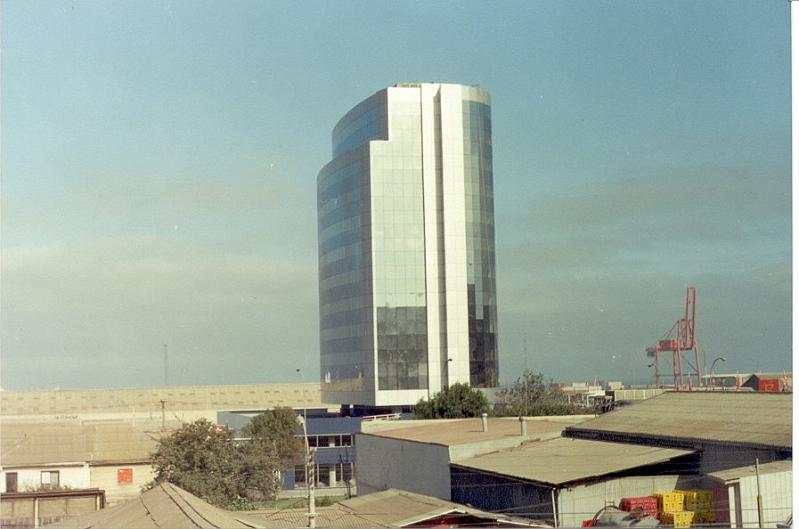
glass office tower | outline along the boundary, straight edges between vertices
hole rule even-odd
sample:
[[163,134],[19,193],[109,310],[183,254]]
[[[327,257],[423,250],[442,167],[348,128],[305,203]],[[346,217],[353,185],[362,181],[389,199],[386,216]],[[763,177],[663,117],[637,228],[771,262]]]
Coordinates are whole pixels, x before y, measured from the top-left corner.
[[318,214],[321,366],[324,402],[370,406],[408,406],[439,391],[445,385],[463,381],[477,387],[496,387],[498,372],[491,123],[489,94],[477,87],[449,84],[399,84],[380,91],[354,107],[338,123],[332,133],[333,159],[318,174]]

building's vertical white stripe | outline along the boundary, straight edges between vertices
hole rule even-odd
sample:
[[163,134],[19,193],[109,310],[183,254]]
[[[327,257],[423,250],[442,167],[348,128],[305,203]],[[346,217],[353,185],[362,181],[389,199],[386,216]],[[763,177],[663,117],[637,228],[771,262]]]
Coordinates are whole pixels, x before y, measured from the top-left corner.
[[469,383],[469,339],[467,294],[466,287],[467,270],[465,220],[465,190],[464,185],[462,87],[455,85],[441,85],[441,141],[443,173],[443,192],[445,271],[447,326],[447,349],[448,357],[447,368],[449,385],[458,382]]
[[437,177],[438,165],[437,160],[436,107],[435,98],[439,91],[439,85],[424,84],[420,86],[421,108],[423,192],[424,203],[425,273],[427,318],[428,385],[431,395],[439,391],[442,386],[441,374],[442,364],[442,351],[440,322],[441,318],[441,279],[439,272],[438,210],[441,206],[441,199],[437,192]]

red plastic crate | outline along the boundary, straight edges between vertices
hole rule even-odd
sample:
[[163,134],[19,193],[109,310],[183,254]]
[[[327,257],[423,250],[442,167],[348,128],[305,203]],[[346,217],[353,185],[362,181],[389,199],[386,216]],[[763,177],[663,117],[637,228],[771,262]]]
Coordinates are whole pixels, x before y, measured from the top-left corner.
[[656,497],[646,496],[644,497],[630,497],[622,498],[620,504],[620,509],[626,511],[631,511],[635,509],[642,509],[647,514],[656,518],[658,514],[658,505]]

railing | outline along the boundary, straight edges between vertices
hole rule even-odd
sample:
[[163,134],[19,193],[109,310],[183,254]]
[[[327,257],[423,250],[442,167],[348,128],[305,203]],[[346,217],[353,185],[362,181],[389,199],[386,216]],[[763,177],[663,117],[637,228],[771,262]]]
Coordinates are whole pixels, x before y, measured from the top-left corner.
[[362,421],[366,421],[389,420],[400,420],[401,418],[400,413],[392,413],[388,414],[375,415],[367,416],[363,416]]

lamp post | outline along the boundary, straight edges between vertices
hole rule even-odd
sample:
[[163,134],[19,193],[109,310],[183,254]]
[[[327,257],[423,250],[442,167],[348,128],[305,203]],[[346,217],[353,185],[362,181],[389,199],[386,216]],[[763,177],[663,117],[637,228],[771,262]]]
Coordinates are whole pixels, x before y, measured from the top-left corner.
[[717,361],[718,362],[719,361],[726,362],[726,358],[722,356],[720,356],[715,358],[711,365],[710,371],[709,372],[710,378],[710,382],[711,386],[714,386],[713,370]]

